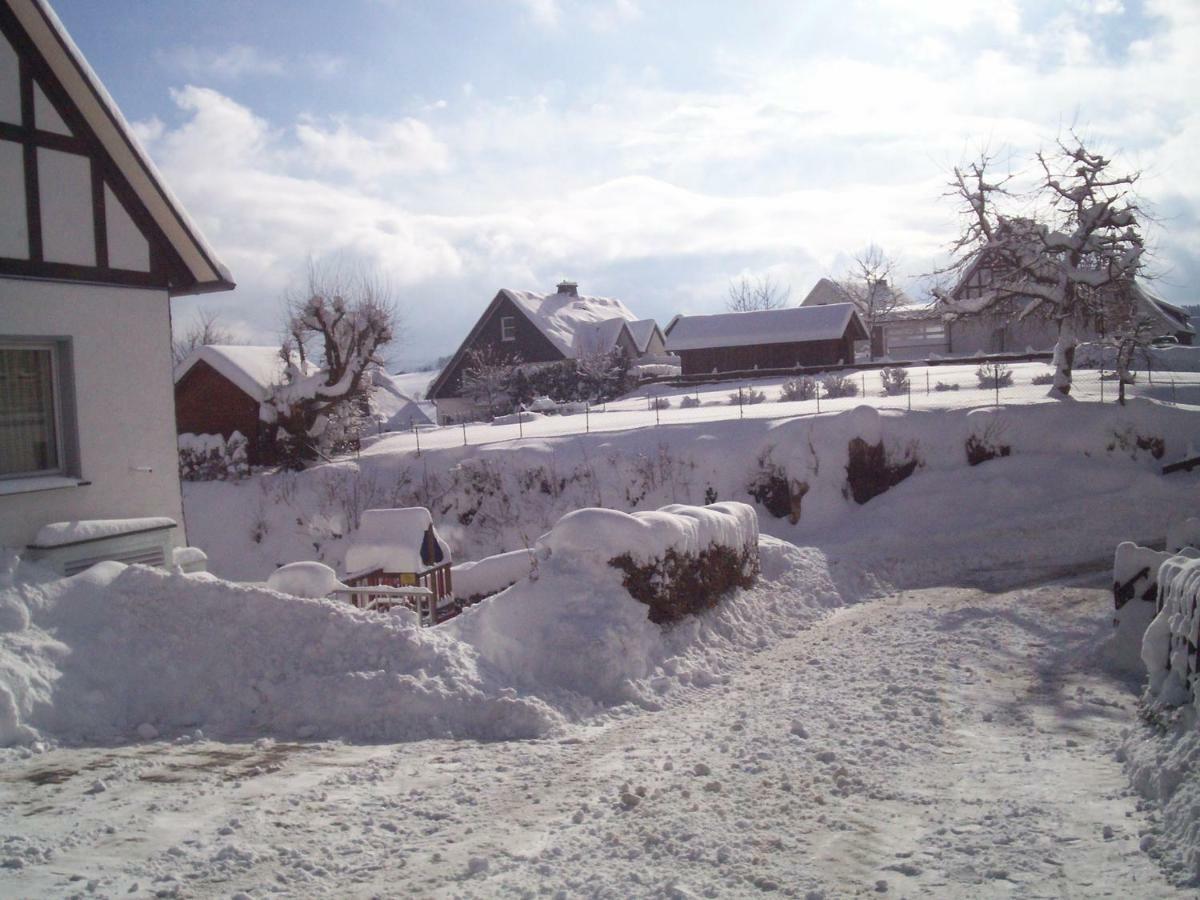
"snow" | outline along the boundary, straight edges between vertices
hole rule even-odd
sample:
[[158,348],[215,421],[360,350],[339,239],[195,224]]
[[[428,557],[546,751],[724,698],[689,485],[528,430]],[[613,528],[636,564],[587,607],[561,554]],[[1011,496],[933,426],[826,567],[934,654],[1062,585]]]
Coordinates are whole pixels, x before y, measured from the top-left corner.
[[626,322],[627,326],[638,352],[642,354],[647,352],[650,342],[657,327],[657,322],[653,319],[641,319]]
[[1195,691],[1192,679],[1196,674],[1196,661],[1187,647],[1200,645],[1200,550],[1188,548],[1161,564],[1158,575],[1160,610],[1145,632],[1141,653],[1149,678],[1149,692],[1167,706],[1178,706],[1195,698],[1200,709],[1200,692]]
[[175,528],[177,523],[168,517],[144,517],[140,518],[96,520],[80,520],[49,523],[41,527],[37,533],[32,545],[42,549],[160,529]]
[[826,305],[743,312],[678,317],[667,336],[667,349],[673,353],[684,350],[804,341],[833,340],[841,339],[852,319],[858,316],[852,303]]
[[639,321],[632,311],[619,300],[611,298],[580,296],[568,293],[553,293],[545,294],[527,291],[504,289],[500,292],[514,303],[565,358],[575,358],[579,352],[594,352],[595,348],[579,342],[579,335],[595,337],[594,328],[601,323],[610,322],[605,327],[605,334],[614,342],[621,323]]
[[[360,526],[345,556],[345,569],[349,576],[380,570],[388,572],[413,573],[424,571],[435,564],[434,560],[423,560],[421,553],[426,534],[434,526],[429,510],[422,507],[391,509],[371,509],[363,512]],[[438,562],[449,562],[452,556],[450,549],[434,529],[434,535],[444,558]]]
[[531,549],[520,549],[473,561],[465,562],[452,567],[452,583],[455,596],[464,601],[497,593],[529,576],[536,566],[536,557]]
[[1123,542],[1116,547],[1113,568],[1114,585],[1131,586],[1132,594],[1121,608],[1115,610],[1113,619],[1115,628],[1113,643],[1115,661],[1126,670],[1140,674],[1142,664],[1141,655],[1143,636],[1156,614],[1156,607],[1159,566],[1174,554],[1138,546],[1132,542]]
[[1168,552],[1175,553],[1187,547],[1200,548],[1200,517],[1190,517],[1172,523],[1167,531],[1166,540],[1166,548]]
[[419,426],[435,423],[437,414],[431,402],[423,402],[419,399],[427,386],[428,378],[423,387],[418,385],[419,392],[411,394],[406,390],[415,380],[389,374],[378,366],[370,368],[369,406],[371,415],[377,419],[380,429],[384,431],[409,430],[415,424]]
[[[206,363],[248,395],[261,403],[267,399],[272,387],[283,382],[286,368],[278,346],[224,345],[204,345],[194,349],[176,368],[174,379],[177,384],[200,360]],[[314,367],[306,365],[306,374],[312,374]]]
[[303,598],[321,599],[346,586],[338,578],[333,569],[321,563],[313,562],[297,562],[284,565],[271,574],[266,583],[267,588],[281,593]]

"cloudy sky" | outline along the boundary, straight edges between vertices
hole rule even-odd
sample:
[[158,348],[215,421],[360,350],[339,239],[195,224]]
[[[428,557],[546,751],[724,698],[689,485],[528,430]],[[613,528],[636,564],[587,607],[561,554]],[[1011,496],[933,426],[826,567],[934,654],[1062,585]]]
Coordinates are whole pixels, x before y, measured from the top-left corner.
[[52,0],[60,16],[240,285],[236,293],[175,300],[177,322],[209,307],[248,341],[275,340],[283,292],[310,255],[357,259],[389,275],[405,312],[407,339],[393,359],[401,367],[451,352],[499,287],[550,289],[562,276],[579,280],[583,292],[621,297],[642,317],[720,310],[732,278],[770,273],[800,300],[819,276],[844,274],[855,253],[872,242],[897,259],[903,282],[915,296],[956,233],[956,206],[942,195],[948,170],[986,146],[1019,169],[1031,153],[1071,127],[1144,175],[1139,187],[1157,220],[1150,228],[1160,293],[1179,302],[1200,302],[1200,101],[1200,5],[1194,0],[933,0],[729,1],[723,0],[347,0],[300,3],[289,0]]

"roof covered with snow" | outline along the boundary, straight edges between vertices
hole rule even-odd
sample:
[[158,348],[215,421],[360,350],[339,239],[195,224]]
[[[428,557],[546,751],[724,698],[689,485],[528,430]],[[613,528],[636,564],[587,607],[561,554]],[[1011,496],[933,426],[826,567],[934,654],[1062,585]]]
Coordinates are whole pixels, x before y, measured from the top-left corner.
[[[391,509],[374,509],[363,512],[360,526],[353,536],[345,555],[345,568],[350,578],[378,570],[401,573],[419,573],[433,566],[451,562],[451,550],[434,529],[430,512],[424,507]],[[427,540],[427,535],[432,535],[432,546]]]
[[[854,302],[856,295],[865,297],[869,286],[867,282],[848,280],[839,282],[829,278],[820,278],[799,306],[806,307]],[[887,282],[881,280],[874,282],[874,290],[884,292],[885,296],[877,306],[908,305],[911,301],[902,290]]]
[[628,322],[627,326],[639,353],[646,353],[652,337],[658,325],[654,319],[642,319]]
[[234,285],[229,271],[218,259],[180,203],[168,189],[115,103],[48,3],[43,0],[7,0],[7,5],[109,155],[183,262],[189,277],[188,283],[171,284],[170,292],[177,295],[232,289]]
[[[513,302],[552,344],[567,358],[575,358],[580,351],[592,353],[591,341],[608,339],[605,351],[613,349],[622,323],[638,321],[636,315],[620,300],[611,298],[580,296],[565,292],[543,294],[527,291],[505,289],[500,292]],[[601,329],[595,328],[602,323],[608,323]]]
[[[247,394],[260,402],[266,400],[272,386],[282,382],[285,370],[279,346],[229,345],[206,345],[195,348],[180,364],[175,371],[176,384],[200,361],[205,362]],[[307,365],[308,375],[315,371],[315,367]]]
[[769,310],[680,317],[675,321],[667,338],[667,347],[671,352],[711,348],[840,339],[850,327],[858,339],[866,339],[867,332],[852,303],[842,303],[807,307],[794,307]]

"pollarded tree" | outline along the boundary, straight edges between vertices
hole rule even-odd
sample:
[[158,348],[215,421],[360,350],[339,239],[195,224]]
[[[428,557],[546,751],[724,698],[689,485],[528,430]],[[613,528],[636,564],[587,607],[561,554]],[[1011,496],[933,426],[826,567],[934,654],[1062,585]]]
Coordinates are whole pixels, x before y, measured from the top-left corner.
[[1077,336],[1084,328],[1122,320],[1136,286],[1135,280],[1142,268],[1144,244],[1139,229],[1139,208],[1131,191],[1140,173],[1113,173],[1111,159],[1092,152],[1073,133],[1068,141],[1059,141],[1054,151],[1036,154],[1040,171],[1032,195],[1032,213],[1015,209],[1015,197],[1007,188],[1008,179],[995,180],[989,170],[993,160],[985,154],[967,167],[955,167],[950,193],[962,201],[966,226],[954,246],[957,258],[950,270],[964,271],[967,266],[981,266],[988,274],[986,287],[976,296],[956,299],[942,291],[934,292],[951,315],[1015,310],[1017,319],[1042,315],[1057,323],[1054,390],[1064,397],[1070,393]]
[[360,415],[366,415],[364,375],[370,366],[383,364],[378,352],[397,338],[399,322],[391,289],[376,273],[340,262],[322,264],[309,261],[304,288],[287,296],[286,337],[280,350],[285,367],[284,382],[276,386],[262,408],[262,417],[284,433],[285,456],[292,465],[330,451],[347,438],[348,426]]

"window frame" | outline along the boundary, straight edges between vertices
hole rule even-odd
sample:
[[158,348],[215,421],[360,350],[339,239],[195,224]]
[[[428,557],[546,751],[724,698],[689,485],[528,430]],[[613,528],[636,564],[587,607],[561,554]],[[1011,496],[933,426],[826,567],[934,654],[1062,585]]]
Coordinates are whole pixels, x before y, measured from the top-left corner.
[[501,342],[512,342],[516,340],[516,316],[502,316],[500,320]]
[[66,338],[0,335],[0,350],[44,350],[50,353],[51,392],[54,404],[53,426],[55,430],[55,466],[44,469],[12,473],[0,473],[0,483],[18,483],[23,480],[78,476],[78,450],[70,340]]

